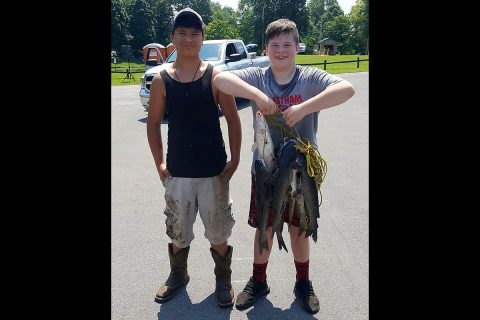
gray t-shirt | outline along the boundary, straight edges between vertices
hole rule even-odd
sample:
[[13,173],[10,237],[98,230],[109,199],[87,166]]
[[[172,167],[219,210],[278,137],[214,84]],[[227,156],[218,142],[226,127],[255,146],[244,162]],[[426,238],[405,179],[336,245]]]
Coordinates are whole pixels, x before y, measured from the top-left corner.
[[[245,69],[232,71],[231,72],[247,83],[259,89],[272,99],[279,107],[282,112],[292,105],[298,104],[311,98],[323,91],[329,86],[344,80],[339,77],[329,74],[323,70],[313,67],[305,67],[297,65],[295,75],[289,83],[282,85],[278,84],[275,80],[270,67],[261,68],[257,67],[250,67]],[[302,138],[306,138],[317,145],[316,133],[318,128],[318,112],[314,112],[306,116],[294,126]],[[276,146],[281,142],[282,138],[280,131],[278,128],[268,123],[274,145]],[[255,119],[255,114],[259,109],[255,102],[251,101],[253,119]],[[284,119],[281,115],[274,116],[277,121],[286,126]],[[254,163],[257,158],[257,150],[255,150],[253,155],[252,172],[254,172]]]

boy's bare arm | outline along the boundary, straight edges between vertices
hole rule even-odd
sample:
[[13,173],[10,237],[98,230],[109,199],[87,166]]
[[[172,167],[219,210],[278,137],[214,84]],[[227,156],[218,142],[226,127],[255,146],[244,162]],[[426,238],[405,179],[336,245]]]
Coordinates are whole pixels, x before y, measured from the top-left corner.
[[236,170],[239,164],[240,159],[241,141],[242,137],[241,124],[235,100],[233,96],[217,91],[218,99],[219,104],[228,126],[228,130],[229,140],[231,159],[227,163],[222,173],[221,174],[226,176],[230,179]]
[[165,105],[165,87],[161,76],[158,74],[153,78],[150,91],[149,106],[147,122],[147,135],[148,141],[155,163],[157,170],[162,181],[170,174],[166,168],[166,165],[164,159],[162,138],[160,129],[162,120],[165,113],[166,106]]
[[307,115],[311,113],[342,104],[354,95],[355,91],[351,83],[345,80],[330,86],[317,95],[297,105],[293,105],[289,108],[282,112],[287,125],[292,127]]
[[274,101],[261,91],[242,80],[235,75],[229,72],[224,71],[216,74],[214,78],[213,83],[221,92],[231,95],[244,98],[255,101],[260,110],[261,110],[262,114],[269,115],[273,114],[277,109]]

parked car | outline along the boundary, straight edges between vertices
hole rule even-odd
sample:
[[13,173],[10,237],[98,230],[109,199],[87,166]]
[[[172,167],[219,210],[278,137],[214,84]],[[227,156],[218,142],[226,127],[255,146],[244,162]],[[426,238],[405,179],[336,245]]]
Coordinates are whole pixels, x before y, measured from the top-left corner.
[[250,52],[257,52],[258,48],[258,45],[256,44],[247,44],[246,47],[247,51]]
[[[208,40],[204,41],[200,51],[200,58],[205,61],[211,64],[218,69],[222,71],[235,70],[241,69],[253,66],[262,67],[266,67],[270,66],[270,61],[268,57],[257,57],[255,53],[248,52],[242,40],[225,39],[223,40]],[[141,86],[139,94],[141,103],[145,110],[148,111],[150,91],[150,87],[153,77],[161,71],[167,68],[169,64],[174,62],[177,54],[175,49],[168,57],[166,62],[161,65],[153,67],[147,71],[141,78]]]
[[306,48],[306,47],[305,43],[299,43],[299,49],[298,53],[301,54],[303,53],[304,55]]

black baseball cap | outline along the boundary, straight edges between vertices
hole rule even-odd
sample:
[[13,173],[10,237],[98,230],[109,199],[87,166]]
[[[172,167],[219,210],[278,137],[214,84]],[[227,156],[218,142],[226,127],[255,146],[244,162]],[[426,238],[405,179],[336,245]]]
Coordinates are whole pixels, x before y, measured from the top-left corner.
[[181,26],[194,28],[202,31],[203,34],[204,24],[202,17],[195,11],[188,7],[177,12],[174,16],[172,27],[172,34],[177,27]]

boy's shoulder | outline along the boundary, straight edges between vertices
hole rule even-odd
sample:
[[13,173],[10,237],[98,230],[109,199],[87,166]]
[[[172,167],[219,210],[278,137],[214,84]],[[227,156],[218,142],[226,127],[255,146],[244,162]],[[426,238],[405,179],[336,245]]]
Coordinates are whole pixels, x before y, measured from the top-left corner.
[[319,68],[311,66],[296,65],[296,66],[300,73],[310,74],[317,73],[321,73],[325,72],[325,71]]
[[241,69],[237,71],[242,71],[242,70],[247,72],[260,73],[265,73],[266,71],[269,67],[264,67],[252,66],[242,69]]
[[242,78],[255,79],[259,79],[265,76],[266,72],[269,67],[265,67],[251,66],[253,67],[249,67],[230,71],[230,72],[239,76]]

